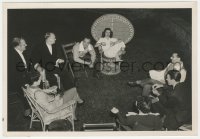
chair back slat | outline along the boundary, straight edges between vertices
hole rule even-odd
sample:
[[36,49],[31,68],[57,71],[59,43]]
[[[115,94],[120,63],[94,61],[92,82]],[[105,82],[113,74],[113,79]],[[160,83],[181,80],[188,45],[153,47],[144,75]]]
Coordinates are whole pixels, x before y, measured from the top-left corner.
[[73,46],[77,43],[75,42],[72,43],[64,44],[63,43],[62,47],[66,60],[69,60],[68,54],[71,53],[72,53]]
[[25,94],[25,98],[26,97],[29,104],[32,110],[36,112],[40,112],[39,113],[42,118],[42,111],[40,110],[47,111],[43,108],[45,107],[43,107],[38,103],[37,102],[26,89],[22,87],[23,90]]
[[71,43],[70,43],[62,45],[63,50],[65,54],[70,53],[68,52],[72,52],[73,46],[77,43],[75,42]]

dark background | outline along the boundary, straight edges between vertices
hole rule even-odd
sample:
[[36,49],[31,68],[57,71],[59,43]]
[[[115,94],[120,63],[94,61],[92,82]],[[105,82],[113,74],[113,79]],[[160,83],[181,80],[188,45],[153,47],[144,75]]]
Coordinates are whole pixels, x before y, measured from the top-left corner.
[[[132,40],[127,44],[126,53],[123,57],[124,61],[129,63],[132,62],[136,62],[133,68],[123,72],[115,76],[109,76],[103,75],[100,80],[95,79],[90,76],[85,80],[84,75],[77,73],[80,75],[78,90],[81,97],[86,100],[85,105],[77,110],[77,114],[80,121],[75,123],[76,130],[81,130],[82,124],[85,123],[89,123],[112,122],[112,118],[108,115],[110,110],[113,106],[117,107],[123,112],[131,111],[132,103],[136,96],[142,92],[139,88],[129,88],[126,83],[131,80],[134,81],[140,79],[148,78],[148,70],[153,69],[163,69],[170,60],[170,57],[173,52],[179,53],[187,71],[187,76],[186,80],[191,86],[191,65],[192,55],[191,34],[192,22],[191,9],[8,9],[8,48],[13,37],[20,36],[24,37],[28,45],[27,53],[30,54],[33,47],[40,44],[44,41],[44,34],[47,32],[55,32],[57,40],[56,43],[59,48],[62,44],[81,41],[86,36],[90,36],[92,39],[92,44],[96,44],[91,35],[91,27],[94,21],[99,17],[105,14],[116,13],[125,16],[133,25],[135,30],[135,34]],[[15,114],[8,115],[10,121],[8,125],[9,129],[14,131],[19,130],[28,130],[29,119],[23,120],[19,116],[19,107],[18,105],[9,107],[9,111]],[[42,130],[38,123],[32,130]],[[145,65],[146,61],[152,63],[151,65]],[[161,62],[161,65],[155,64]]]

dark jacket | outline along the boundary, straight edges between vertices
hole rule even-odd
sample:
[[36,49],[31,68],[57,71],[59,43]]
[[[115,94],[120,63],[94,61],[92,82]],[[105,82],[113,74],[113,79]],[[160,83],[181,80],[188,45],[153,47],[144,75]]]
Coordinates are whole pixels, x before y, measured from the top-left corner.
[[[8,91],[19,91],[24,84],[29,82],[29,80],[27,76],[28,71],[23,62],[22,59],[15,49],[12,49],[8,51],[8,71],[7,69],[8,73]],[[29,65],[29,63],[28,63],[26,55],[23,54],[27,64],[28,67]]]
[[64,70],[64,64],[61,64],[59,68],[55,66],[57,59],[63,59],[64,61],[64,56],[62,52],[61,48],[54,45],[52,47],[52,56],[47,46],[45,42],[44,44],[36,46],[37,47],[33,48],[31,56],[31,60],[32,60],[34,66],[37,62],[38,63],[46,70],[47,81],[48,80],[51,86],[53,85],[57,85],[57,81],[55,76],[53,75],[56,74],[60,75],[61,79],[61,81],[63,85],[66,90],[71,88],[74,87],[74,81],[70,71],[68,70]]
[[191,116],[191,88],[187,85],[184,83],[178,83],[172,91],[167,93],[167,94],[160,95],[159,98],[160,103],[164,106],[164,112],[166,116],[166,118],[165,122],[170,128],[175,129],[179,127],[182,124],[190,120]]
[[37,62],[38,63],[48,72],[56,72],[56,66],[55,68],[56,61],[57,59],[62,58],[63,58],[62,52],[61,52],[59,48],[54,45],[52,47],[52,56],[51,53],[49,51],[47,46],[45,42],[44,44],[40,45],[37,46],[33,48],[31,56],[31,60],[32,60],[34,66]]

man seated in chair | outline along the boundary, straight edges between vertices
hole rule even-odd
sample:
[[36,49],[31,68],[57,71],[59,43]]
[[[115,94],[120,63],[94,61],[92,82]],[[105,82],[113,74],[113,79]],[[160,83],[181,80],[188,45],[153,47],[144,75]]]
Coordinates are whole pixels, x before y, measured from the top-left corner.
[[64,90],[66,90],[72,87],[74,87],[74,81],[72,76],[70,72],[69,71],[62,68],[64,63],[65,63],[60,47],[59,48],[56,44],[56,35],[52,32],[48,32],[44,34],[45,41],[40,45],[35,46],[32,51],[31,58],[34,68],[41,74],[44,69],[46,73],[46,77],[49,82],[50,86],[57,85],[58,80],[57,77],[60,77],[61,83],[61,88]]
[[[38,80],[34,81],[33,82],[31,85],[26,85],[27,87],[28,92],[30,92],[32,97],[42,106],[49,111],[53,111],[60,107],[64,104],[69,102],[71,100],[75,100],[79,105],[84,103],[84,101],[80,98],[78,93],[75,87],[60,93],[57,92],[57,86],[53,86],[46,89],[40,89],[39,86],[40,85],[42,80],[42,76],[40,76]],[[74,120],[76,120],[76,117],[74,112]]]
[[[90,42],[91,41],[90,38],[86,37],[79,43],[76,43],[73,48],[72,53],[73,51],[73,58],[75,62],[88,65],[91,69],[92,68],[94,67],[94,63],[96,59],[96,54],[94,49]],[[88,58],[87,60],[85,56],[89,53],[90,55],[90,59],[88,62]]]
[[103,52],[104,56],[108,58],[115,58],[117,62],[118,61],[121,61],[121,55],[125,53],[125,47],[126,47],[123,41],[116,38],[113,38],[113,33],[111,29],[109,28],[105,28],[103,32],[102,31],[102,36],[97,42],[95,46],[96,47],[98,47],[100,52]]
[[150,94],[152,85],[156,84],[160,84],[162,85],[166,84],[165,81],[165,77],[168,71],[172,70],[176,70],[180,71],[181,75],[181,77],[180,82],[184,82],[186,78],[186,71],[183,65],[183,61],[182,63],[181,59],[177,53],[173,53],[171,57],[171,61],[165,69],[161,71],[155,70],[150,70],[149,72],[150,78],[144,79],[145,80],[140,80],[133,82],[129,82],[127,83],[131,86],[138,86],[138,85],[144,88],[143,89],[142,95],[144,96],[148,96]]

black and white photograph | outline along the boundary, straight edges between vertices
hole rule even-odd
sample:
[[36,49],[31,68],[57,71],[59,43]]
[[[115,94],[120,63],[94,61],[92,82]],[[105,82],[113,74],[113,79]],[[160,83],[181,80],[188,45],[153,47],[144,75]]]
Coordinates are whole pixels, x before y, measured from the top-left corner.
[[142,131],[157,131],[167,133],[173,131],[173,135],[184,133],[192,133],[197,130],[196,122],[197,118],[196,111],[196,99],[197,94],[196,87],[196,72],[195,67],[196,43],[194,39],[196,35],[193,31],[196,26],[196,3],[194,2],[180,4],[176,2],[177,8],[172,2],[164,8],[162,3],[160,8],[152,3],[152,8],[148,7],[134,6],[138,3],[123,3],[119,4],[97,3],[93,6],[85,4],[75,4],[70,7],[70,4],[63,3],[39,4],[23,3],[9,6],[9,3],[4,5],[4,40],[4,55],[6,70],[5,75],[4,102],[3,107],[6,112],[3,116],[4,120],[5,130],[8,133],[26,132],[27,133],[47,133],[56,132],[63,133],[86,132],[91,133],[95,132],[102,133],[113,133],[131,131],[131,133]]

